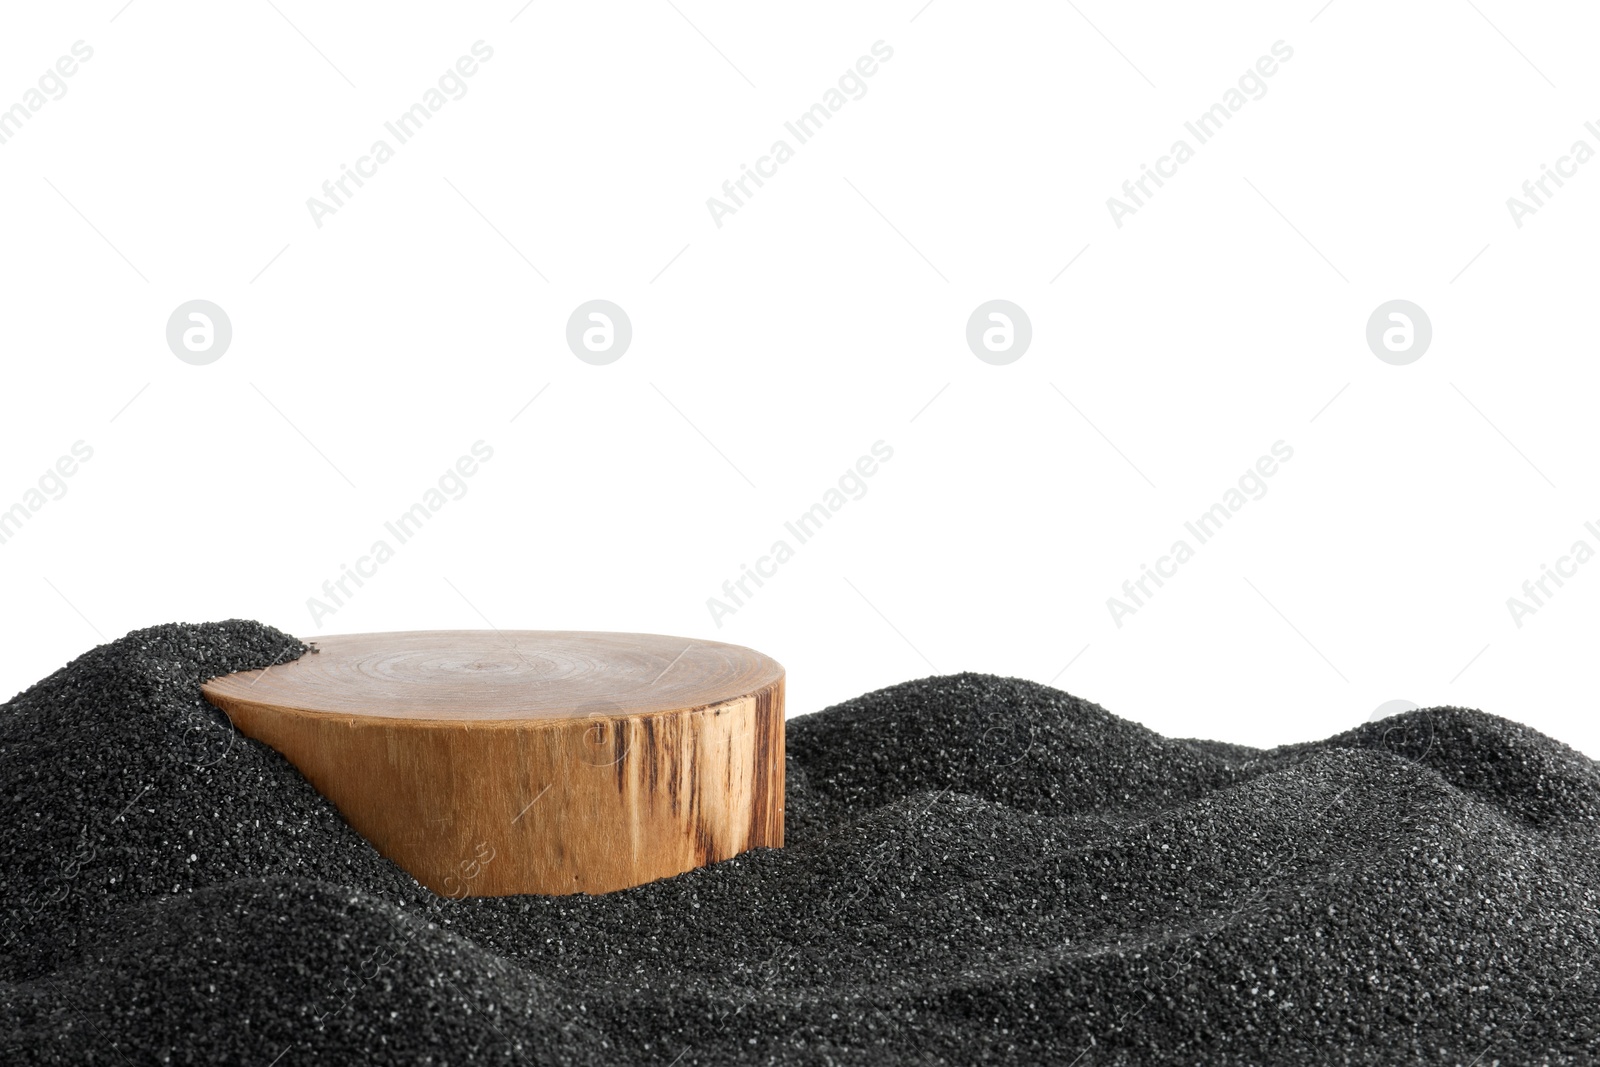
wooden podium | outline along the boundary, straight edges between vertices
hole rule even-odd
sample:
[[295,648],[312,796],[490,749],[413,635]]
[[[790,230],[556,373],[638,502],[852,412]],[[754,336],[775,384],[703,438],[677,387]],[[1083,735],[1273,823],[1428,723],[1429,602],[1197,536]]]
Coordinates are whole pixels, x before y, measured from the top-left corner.
[[783,838],[784,762],[784,671],[777,662],[753,650],[717,642],[645,634],[542,631],[425,631],[329,636],[295,662],[213,678],[202,691],[243,733],[280,751],[380,851],[438,894],[452,897],[607,892],[666,877],[758,847],[781,847]]

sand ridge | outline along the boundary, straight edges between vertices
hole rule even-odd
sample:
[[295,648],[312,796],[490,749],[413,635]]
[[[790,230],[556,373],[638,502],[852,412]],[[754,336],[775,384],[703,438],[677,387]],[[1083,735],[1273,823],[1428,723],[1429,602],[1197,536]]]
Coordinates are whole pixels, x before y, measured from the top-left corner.
[[205,678],[297,658],[300,642],[258,622],[150,627],[93,650],[0,707],[0,923],[0,1048],[5,1063],[418,1063],[1255,1064],[1586,1064],[1600,1061],[1600,770],[1595,761],[1525,727],[1472,709],[1422,708],[1317,742],[1270,750],[1161,736],[1067,693],[1023,680],[968,673],[909,681],[788,721],[788,844],[606,897],[438,899],[382,858],[277,754],[235,733],[198,693]]

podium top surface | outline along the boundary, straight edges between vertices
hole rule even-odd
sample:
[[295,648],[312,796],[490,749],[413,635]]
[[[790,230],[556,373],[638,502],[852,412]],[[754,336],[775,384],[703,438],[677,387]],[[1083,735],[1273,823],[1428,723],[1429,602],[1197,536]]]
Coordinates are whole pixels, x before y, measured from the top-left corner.
[[233,673],[205,682],[203,692],[213,703],[257,705],[291,713],[353,717],[485,725],[616,717],[700,709],[762,692],[783,679],[783,668],[771,658],[745,647],[701,639],[617,632],[476,630],[472,631],[421,631],[336,635],[311,639],[316,648],[296,660],[261,670]]

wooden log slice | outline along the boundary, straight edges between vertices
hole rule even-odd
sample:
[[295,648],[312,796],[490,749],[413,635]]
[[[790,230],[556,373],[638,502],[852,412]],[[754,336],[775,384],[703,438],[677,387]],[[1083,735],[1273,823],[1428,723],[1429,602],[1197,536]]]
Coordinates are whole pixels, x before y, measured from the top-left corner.
[[317,650],[287,664],[212,679],[202,691],[242,732],[279,750],[380,851],[438,894],[449,896],[603,893],[666,877],[760,846],[782,846],[784,782],[784,672],[780,665],[757,651],[717,642],[645,634],[535,631],[429,631],[332,636],[316,639]]

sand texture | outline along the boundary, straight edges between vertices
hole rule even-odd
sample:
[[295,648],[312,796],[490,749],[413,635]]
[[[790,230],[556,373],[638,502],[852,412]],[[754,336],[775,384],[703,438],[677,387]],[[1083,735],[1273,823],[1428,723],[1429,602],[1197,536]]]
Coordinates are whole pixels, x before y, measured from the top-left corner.
[[[1479,711],[1436,707],[1365,725],[1320,742],[1269,750],[1163,737],[1062,691],[1020,680],[968,673],[906,682],[788,722],[787,845],[606,897],[439,899],[381,857],[276,753],[238,734],[199,695],[203,679],[298,657],[299,641],[255,622],[155,626],[93,650],[0,707],[0,1062],[7,1064],[701,1064],[1411,1064],[1600,1064],[1600,764],[1533,730]],[[1225,716],[1225,698],[1195,694],[1196,723]]]

